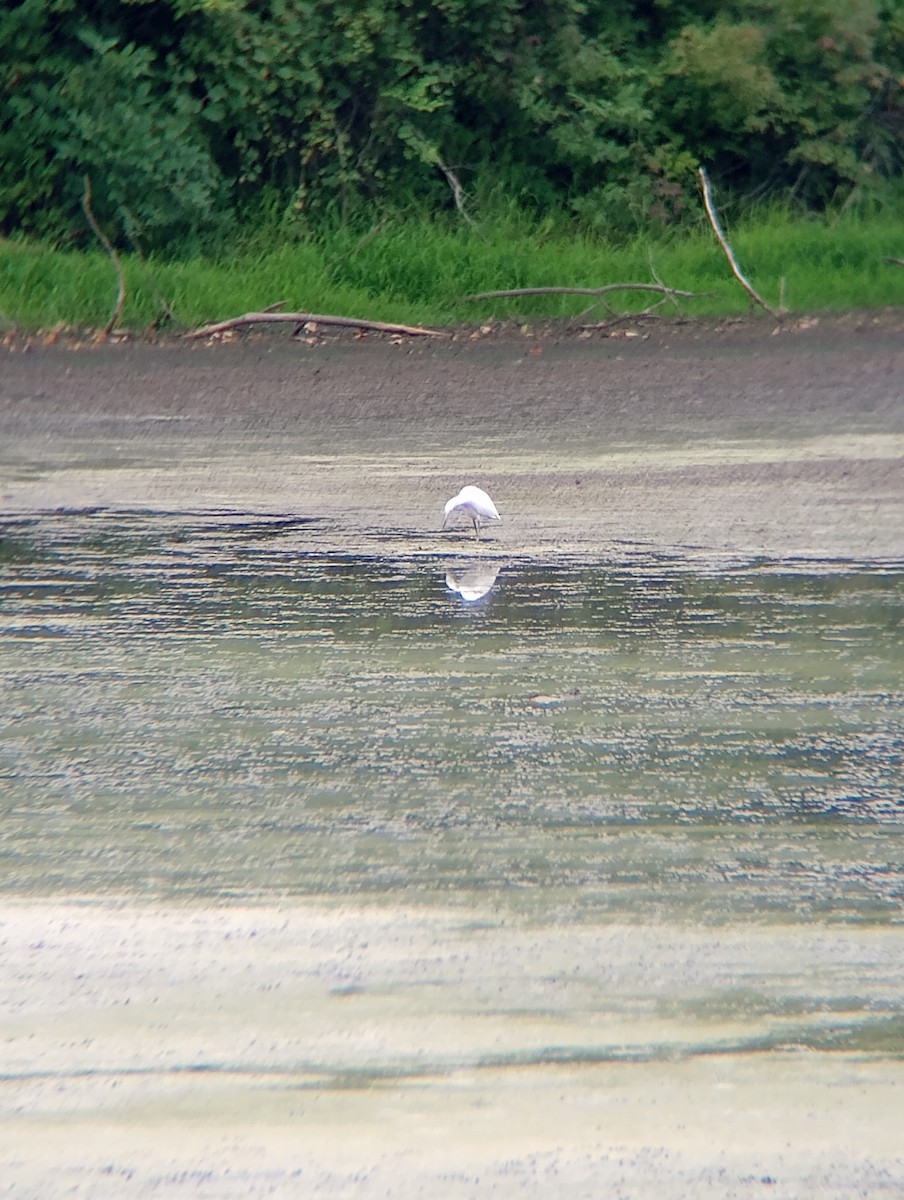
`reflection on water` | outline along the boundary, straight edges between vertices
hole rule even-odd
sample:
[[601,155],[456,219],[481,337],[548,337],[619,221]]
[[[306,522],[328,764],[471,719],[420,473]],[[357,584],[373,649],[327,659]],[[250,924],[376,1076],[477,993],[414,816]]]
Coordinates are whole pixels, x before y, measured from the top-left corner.
[[306,550],[304,522],[283,519],[96,511],[47,514],[6,521],[1,545],[0,886],[9,893],[117,893],[167,897],[362,893],[452,899],[480,896],[535,911],[639,917],[660,913],[716,920],[745,916],[880,921],[900,919],[904,894],[904,779],[902,749],[904,563],[739,564],[719,571],[647,555],[608,563],[505,563],[504,586],[494,585],[501,563],[436,558],[361,560]]
[[481,600],[489,594],[497,580],[501,567],[497,564],[488,563],[465,567],[459,566],[447,570],[445,576],[446,586],[453,592],[458,594],[465,603],[473,603]]

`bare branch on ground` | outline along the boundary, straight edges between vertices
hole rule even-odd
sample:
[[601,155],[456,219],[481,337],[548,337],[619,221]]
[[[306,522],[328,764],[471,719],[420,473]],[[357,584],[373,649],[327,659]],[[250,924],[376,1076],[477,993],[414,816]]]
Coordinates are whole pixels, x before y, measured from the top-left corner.
[[607,321],[581,325],[579,328],[583,331],[601,331],[635,319],[639,320],[650,316],[673,298],[665,296],[642,311],[615,314]]
[[700,166],[697,171],[701,181],[704,204],[709,221],[717,240],[727,259],[733,275],[754,302],[775,319],[780,324],[782,320],[782,316],[765,303],[740,270],[732,250],[721,228],[712,198],[709,180],[704,167]]
[[90,227],[104,248],[114,267],[118,283],[117,299],[109,320],[103,331],[103,336],[108,338],[120,317],[124,304],[126,293],[125,282],[121,262],[113,246],[101,229],[95,218],[91,209],[91,189],[90,176],[86,174],[84,178],[84,191],[82,199],[82,207]]
[[208,325],[184,335],[188,339],[206,337],[240,327],[268,323],[291,323],[297,326],[311,324],[349,328],[401,335],[416,336],[444,337],[449,335],[443,332],[417,327],[337,316],[301,312],[289,313],[269,311],[265,309]]
[[676,312],[680,317],[681,311],[680,306],[677,301],[674,290],[668,288],[663,282],[656,270],[653,263],[652,248],[648,253],[648,266],[652,277],[657,285],[664,289],[664,300],[659,302],[648,310],[649,312],[658,307],[666,300],[670,301]]
[[[581,331],[603,330],[633,319],[642,319],[652,315],[665,304],[670,303],[680,312],[679,299],[699,298],[711,293],[698,293],[670,287],[664,284],[651,265],[650,270],[656,283],[636,283],[632,282],[606,285],[594,288],[559,286],[520,288],[480,293],[461,298],[468,301],[539,295],[577,295],[593,297],[595,301],[569,322],[574,325],[596,308],[601,307],[610,315],[607,320],[591,324],[576,325]],[[618,313],[602,297],[618,292],[644,292],[656,294],[662,298],[643,310]]]
[[904,267],[904,259],[893,257],[886,257],[882,259],[886,263],[899,266]]
[[462,301],[477,301],[486,299],[543,295],[575,295],[598,296],[620,291],[644,291],[653,292],[668,297],[693,298],[704,294],[670,288],[660,283],[649,284],[641,283],[622,283],[593,288],[551,286],[547,287],[534,287],[484,292],[463,297]]

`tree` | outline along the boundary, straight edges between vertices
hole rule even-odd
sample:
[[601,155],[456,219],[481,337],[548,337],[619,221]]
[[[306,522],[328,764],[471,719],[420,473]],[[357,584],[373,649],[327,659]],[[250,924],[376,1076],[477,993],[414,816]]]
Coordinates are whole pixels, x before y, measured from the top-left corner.
[[695,195],[694,170],[700,161],[739,195],[786,194],[814,207],[880,190],[901,177],[904,122],[904,16],[889,0],[742,0],[731,6],[700,0],[365,0],[21,0],[0,25],[0,227],[63,240],[87,235],[80,208],[84,175],[90,175],[96,214],[115,241],[172,248],[216,228],[268,192],[278,195],[292,219],[304,225],[413,204],[436,211],[455,202],[447,182],[454,176],[471,188],[483,176],[504,179],[516,200],[540,210],[565,209],[608,230],[680,219]]

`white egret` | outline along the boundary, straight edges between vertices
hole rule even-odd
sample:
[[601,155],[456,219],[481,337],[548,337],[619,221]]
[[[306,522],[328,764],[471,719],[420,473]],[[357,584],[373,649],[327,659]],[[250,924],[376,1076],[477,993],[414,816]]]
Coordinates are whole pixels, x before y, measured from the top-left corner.
[[444,505],[444,515],[443,530],[452,515],[459,511],[466,514],[472,521],[477,539],[480,539],[480,523],[488,521],[500,521],[501,518],[490,496],[483,490],[470,484],[462,488],[460,492]]

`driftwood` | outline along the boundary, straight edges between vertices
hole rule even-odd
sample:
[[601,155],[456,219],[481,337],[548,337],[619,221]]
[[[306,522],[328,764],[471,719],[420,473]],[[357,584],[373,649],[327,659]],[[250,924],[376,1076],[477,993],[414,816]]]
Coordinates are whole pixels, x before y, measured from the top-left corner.
[[727,259],[733,275],[748,294],[752,300],[773,317],[777,322],[781,323],[782,318],[781,314],[771,308],[758,294],[740,270],[732,250],[721,228],[713,202],[708,177],[704,167],[700,166],[697,171],[701,181],[704,204],[709,221],[717,240]]
[[91,191],[90,176],[84,175],[84,191],[81,204],[86,218],[92,230],[102,245],[113,265],[116,273],[118,284],[117,298],[109,320],[103,331],[103,337],[109,337],[121,315],[126,295],[125,281],[121,263],[115,249],[98,224],[91,209]]
[[622,323],[633,320],[640,320],[652,315],[664,305],[672,301],[672,296],[666,296],[641,311],[614,314],[606,321],[580,325],[581,331],[599,331],[610,328]]
[[[585,331],[606,329],[625,321],[647,317],[669,302],[677,307],[677,298],[695,298],[705,294],[667,287],[650,268],[656,283],[634,283],[612,284],[594,288],[558,286],[536,287],[487,292],[464,297],[468,301],[497,298],[539,295],[579,295],[595,297],[611,316],[606,321],[579,325],[580,329]],[[652,292],[662,298],[641,311],[622,313],[617,313],[601,299],[604,295],[624,291]],[[578,320],[598,305],[592,304],[573,320]]]
[[280,303],[269,308],[208,325],[184,335],[188,340],[206,337],[240,327],[268,323],[289,323],[298,326],[313,324],[357,329],[401,335],[443,337],[448,335],[443,332],[417,327],[337,316],[298,312],[287,313],[271,311],[285,302]]
[[599,296],[618,291],[644,291],[656,293],[667,297],[693,298],[701,294],[670,288],[660,283],[647,284],[641,283],[609,284],[598,288],[588,288],[563,286],[533,287],[485,292],[461,297],[465,301],[478,301],[487,299],[541,295],[574,295]]

